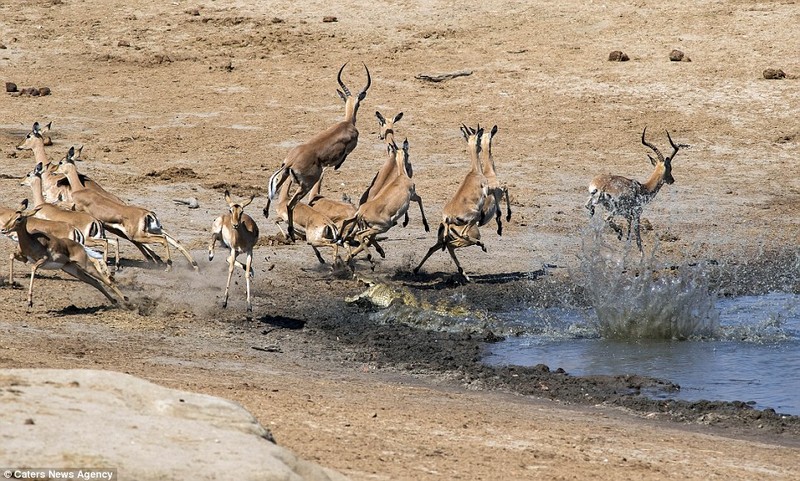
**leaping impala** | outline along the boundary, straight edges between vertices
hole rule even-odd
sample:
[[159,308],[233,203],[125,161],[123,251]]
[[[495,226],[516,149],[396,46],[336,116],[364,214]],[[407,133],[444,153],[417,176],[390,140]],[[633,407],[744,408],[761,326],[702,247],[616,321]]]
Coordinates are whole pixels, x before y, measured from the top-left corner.
[[507,187],[501,186],[497,178],[494,160],[492,152],[492,141],[498,130],[496,124],[487,135],[485,132],[481,139],[481,150],[480,154],[483,171],[488,183],[488,195],[484,204],[480,226],[488,224],[494,216],[497,224],[497,234],[502,235],[502,214],[501,203],[504,196],[505,198],[507,210],[506,220],[510,222],[511,212],[509,194]]
[[627,239],[630,240],[631,231],[634,231],[638,248],[643,253],[640,231],[640,217],[644,206],[654,198],[664,184],[672,184],[674,180],[672,173],[672,161],[679,150],[679,145],[674,144],[667,130],[667,136],[673,151],[671,155],[664,157],[655,145],[645,140],[646,126],[642,133],[641,140],[642,144],[651,149],[656,155],[655,160],[651,155],[647,154],[654,169],[648,180],[643,183],[619,175],[604,174],[596,176],[589,185],[589,197],[585,206],[593,217],[597,205],[603,206],[607,211],[605,222],[616,231],[621,241],[623,234],[622,228],[614,223],[612,218],[618,214],[628,220]]
[[364,64],[368,84],[354,97],[341,79],[341,75],[346,63],[339,70],[337,80],[342,89],[336,91],[345,103],[345,118],[326,130],[316,135],[306,142],[291,149],[281,166],[270,178],[268,191],[269,197],[263,212],[268,219],[270,203],[277,195],[285,181],[291,176],[297,188],[287,204],[288,238],[294,242],[294,232],[293,211],[298,203],[312,188],[320,178],[324,167],[332,167],[337,170],[356,146],[358,141],[358,131],[356,127],[357,112],[361,101],[365,98],[371,83],[369,71]]
[[0,230],[3,234],[16,233],[20,250],[25,259],[32,264],[27,303],[30,308],[33,304],[33,283],[37,270],[41,268],[56,270],[60,269],[74,277],[94,287],[113,303],[117,305],[118,299],[127,302],[127,298],[122,294],[108,275],[100,272],[89,258],[84,246],[72,240],[55,237],[40,232],[32,233],[28,230],[27,221],[36,211],[24,212],[26,203],[3,224]]
[[481,147],[484,130],[479,127],[474,129],[462,124],[461,130],[464,137],[467,142],[471,160],[470,169],[453,198],[444,206],[442,219],[437,232],[437,242],[431,247],[418,265],[412,271],[417,274],[426,261],[435,251],[447,249],[456,266],[458,271],[468,283],[470,279],[465,273],[455,254],[455,249],[477,245],[486,253],[486,248],[480,239],[480,232],[478,226],[481,222],[491,220],[491,216],[486,216],[484,207],[489,197],[489,184],[487,179],[483,174],[483,166],[480,160]]
[[172,264],[170,253],[170,245],[179,250],[195,270],[199,270],[197,264],[189,253],[182,245],[163,230],[161,223],[154,212],[144,208],[127,204],[121,204],[85,187],[80,180],[74,164],[69,156],[60,162],[59,167],[69,180],[73,201],[76,209],[86,212],[102,222],[106,230],[133,243],[150,262],[157,262],[161,259],[145,244],[156,243],[164,246],[166,253],[167,270],[171,270]]
[[[223,308],[227,307],[231,279],[235,266],[241,267],[244,271],[246,281],[247,311],[252,313],[251,290],[253,249],[259,238],[259,230],[255,222],[249,215],[244,213],[244,209],[253,201],[254,195],[244,202],[238,203],[233,202],[227,189],[224,194],[225,200],[229,207],[229,212],[215,219],[212,226],[212,236],[208,256],[210,262],[213,258],[216,242],[221,241],[231,250],[228,259],[228,273],[223,303]],[[243,264],[235,259],[240,254],[245,254],[245,263]]]

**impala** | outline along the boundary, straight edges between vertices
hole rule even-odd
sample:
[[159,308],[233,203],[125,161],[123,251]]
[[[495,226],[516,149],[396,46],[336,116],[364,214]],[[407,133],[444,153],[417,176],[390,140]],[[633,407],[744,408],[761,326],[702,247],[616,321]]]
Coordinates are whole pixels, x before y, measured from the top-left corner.
[[320,178],[324,167],[332,167],[337,170],[356,146],[358,141],[358,131],[356,127],[357,111],[371,84],[371,77],[365,64],[368,84],[354,97],[341,79],[341,75],[346,63],[339,69],[337,80],[342,89],[336,92],[345,103],[345,118],[331,127],[290,150],[280,168],[269,178],[269,198],[263,212],[268,219],[270,203],[276,196],[289,176],[298,187],[287,203],[287,223],[288,238],[294,242],[294,210],[298,203],[312,188]]
[[[37,232],[53,237],[70,239],[80,244],[84,245],[84,235],[78,229],[71,225],[64,222],[54,221],[30,217],[27,222],[27,228],[31,234]],[[25,263],[29,260],[20,251],[16,251],[9,256],[9,284],[13,284],[14,272],[14,260]],[[0,225],[5,225],[10,219],[16,215],[17,210],[0,207]],[[15,242],[19,242],[16,232],[11,231],[8,236]],[[26,210],[28,206],[28,202],[26,198],[22,204],[21,210]],[[103,266],[100,270],[107,273],[107,267]],[[91,251],[90,257],[97,254]]]
[[[251,284],[253,249],[259,238],[259,230],[255,222],[249,215],[244,213],[244,208],[250,204],[255,196],[251,196],[248,200],[241,203],[234,203],[227,189],[224,194],[224,198],[229,207],[229,212],[215,219],[212,226],[212,236],[208,256],[210,262],[213,258],[216,242],[221,241],[231,250],[228,259],[228,273],[223,303],[223,308],[227,307],[231,280],[235,266],[239,266],[245,271],[247,302],[247,311],[252,313],[251,292]],[[235,259],[240,254],[245,254],[245,263],[243,264]]]
[[163,230],[161,223],[154,212],[140,207],[116,202],[96,192],[85,187],[80,181],[74,164],[68,155],[60,164],[59,168],[68,178],[72,194],[72,199],[76,209],[86,212],[102,222],[106,230],[133,243],[147,259],[153,262],[157,262],[161,259],[145,244],[156,243],[163,245],[166,252],[167,271],[171,269],[172,265],[170,250],[170,244],[180,251],[195,270],[199,270],[197,264],[189,253],[182,245]]
[[[117,304],[119,299],[127,303],[127,298],[122,294],[108,275],[100,272],[90,258],[84,246],[72,240],[52,236],[39,232],[29,232],[27,224],[29,219],[35,211],[25,212],[24,204],[13,216],[4,223],[1,230],[3,234],[16,233],[21,254],[31,265],[31,274],[27,299],[29,309],[33,304],[33,283],[37,270],[41,268],[56,270],[60,269],[74,277],[94,287],[113,303]],[[111,293],[117,296],[116,299]]]
[[359,206],[356,215],[344,221],[342,227],[342,238],[355,241],[359,244],[348,256],[348,262],[358,253],[375,244],[377,235],[387,232],[390,228],[396,225],[399,218],[404,216],[408,210],[411,200],[419,204],[425,230],[430,231],[424,212],[422,200],[416,193],[414,184],[406,166],[410,164],[409,159],[409,145],[406,139],[402,147],[403,155],[398,157],[398,148],[396,144],[391,144],[387,150],[390,157],[396,164],[396,173],[394,179],[382,188],[380,192],[372,199]]
[[496,175],[495,165],[492,153],[492,141],[499,128],[495,125],[488,134],[484,134],[481,138],[481,152],[483,173],[487,180],[488,184],[488,195],[484,204],[480,226],[488,224],[494,216],[497,224],[497,234],[502,236],[502,219],[501,204],[503,197],[505,197],[507,212],[506,220],[509,221],[511,217],[511,212],[509,195],[507,187],[500,185]]
[[455,249],[474,245],[478,245],[486,253],[485,245],[480,241],[480,233],[478,224],[492,217],[484,215],[484,207],[489,197],[489,182],[483,174],[483,167],[480,158],[482,139],[484,132],[482,128],[473,129],[462,124],[461,130],[464,137],[467,142],[471,160],[470,169],[453,198],[444,206],[442,220],[437,232],[437,242],[431,247],[418,265],[412,270],[416,275],[423,265],[432,254],[438,250],[446,248],[457,267],[459,274],[463,276],[466,281],[471,281],[464,271],[455,254]]
[[[385,161],[381,168],[376,174],[367,189],[362,195],[358,204],[362,204],[375,197],[386,184],[392,181],[397,174],[395,161],[389,156]],[[403,116],[403,112],[398,113],[392,118],[387,120],[379,111],[376,111],[376,116],[378,120],[380,128],[379,133],[379,139],[384,140],[387,147],[394,144],[394,124],[400,121]],[[413,172],[409,172],[409,176],[413,176]]]
[[620,240],[623,236],[622,228],[613,222],[613,217],[617,215],[624,217],[628,222],[627,239],[630,240],[632,229],[635,234],[638,249],[643,253],[640,231],[640,217],[644,206],[654,198],[664,184],[672,184],[674,180],[672,173],[672,162],[680,147],[673,142],[668,131],[667,136],[673,150],[670,156],[664,157],[655,145],[645,140],[646,126],[642,133],[641,140],[642,144],[649,148],[656,154],[656,159],[647,154],[654,169],[648,180],[643,183],[619,175],[604,174],[596,176],[589,185],[589,197],[585,205],[592,217],[598,204],[602,206],[608,211],[604,221],[615,230]]
[[[326,264],[318,248],[323,247],[331,247],[333,252],[334,265],[337,261],[340,241],[339,230],[336,224],[323,213],[304,203],[298,203],[295,208],[294,215],[295,225],[297,234],[311,246],[319,262]],[[281,188],[276,205],[276,211],[281,219],[275,222],[286,238],[289,238],[280,226],[281,220],[288,222],[289,213],[288,208],[290,183],[285,183]]]

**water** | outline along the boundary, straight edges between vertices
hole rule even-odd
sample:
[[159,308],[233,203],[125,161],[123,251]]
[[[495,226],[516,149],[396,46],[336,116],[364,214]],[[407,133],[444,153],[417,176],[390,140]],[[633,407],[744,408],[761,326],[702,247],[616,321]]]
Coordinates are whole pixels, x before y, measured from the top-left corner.
[[[551,308],[543,309],[534,308],[506,314],[501,321],[511,330],[521,330],[526,333],[489,346],[485,361],[491,365],[534,365],[542,363],[553,369],[560,367],[572,375],[609,374],[636,374],[665,379],[680,385],[680,392],[659,394],[665,398],[689,400],[754,401],[757,409],[772,408],[781,413],[800,415],[800,295],[776,292],[767,295],[714,299],[710,310],[698,318],[711,320],[698,322],[699,335],[684,332],[679,336],[665,335],[666,339],[654,340],[647,336],[637,336],[638,329],[625,331],[634,334],[631,339],[604,335],[617,320],[600,320],[596,309]],[[696,292],[689,292],[689,297],[697,296],[701,309],[689,309],[698,312],[709,307],[708,300]],[[669,284],[679,291],[692,290],[684,281]],[[655,289],[657,296],[663,296],[663,286]],[[670,324],[672,320],[659,317],[660,321]],[[689,339],[681,342],[672,338]]]

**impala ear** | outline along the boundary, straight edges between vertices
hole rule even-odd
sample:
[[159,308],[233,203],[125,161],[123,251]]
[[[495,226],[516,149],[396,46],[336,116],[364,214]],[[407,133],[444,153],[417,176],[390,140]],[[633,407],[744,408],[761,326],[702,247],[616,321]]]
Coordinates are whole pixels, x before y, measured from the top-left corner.
[[41,173],[43,169],[43,165],[42,162],[38,162],[35,167],[33,173],[34,171],[34,175],[38,174],[42,174]]
[[404,112],[399,112],[395,117],[393,121],[395,123],[401,120],[404,114],[402,113]]
[[27,198],[24,198],[20,203],[20,205],[18,211],[21,212],[25,211],[28,208],[29,202]]
[[498,129],[497,125],[494,125],[491,131],[491,137],[492,137],[497,133]]
[[648,158],[649,158],[652,165],[652,166],[656,166],[657,162],[655,158],[654,158],[649,154],[647,154]]
[[407,139],[405,139],[403,143],[403,148],[404,152],[408,153],[409,147],[409,143]]
[[341,90],[337,89],[337,93],[342,100],[346,102],[347,101],[347,97]]
[[383,126],[386,122],[384,116],[378,111],[376,111],[375,114],[378,120],[380,125]]

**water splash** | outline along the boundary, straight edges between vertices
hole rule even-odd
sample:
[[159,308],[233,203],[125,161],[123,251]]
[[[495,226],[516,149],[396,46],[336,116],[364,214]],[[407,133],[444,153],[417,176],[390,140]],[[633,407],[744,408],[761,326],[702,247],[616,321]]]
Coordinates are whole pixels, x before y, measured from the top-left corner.
[[685,262],[678,266],[667,264],[657,258],[658,244],[642,255],[628,244],[621,250],[619,242],[612,246],[605,243],[597,231],[589,241],[584,235],[578,277],[594,310],[595,317],[592,321],[603,338],[625,340],[659,339],[668,340],[680,340],[715,337],[719,332],[719,311],[715,308],[716,294],[712,291],[703,263],[690,264]]

